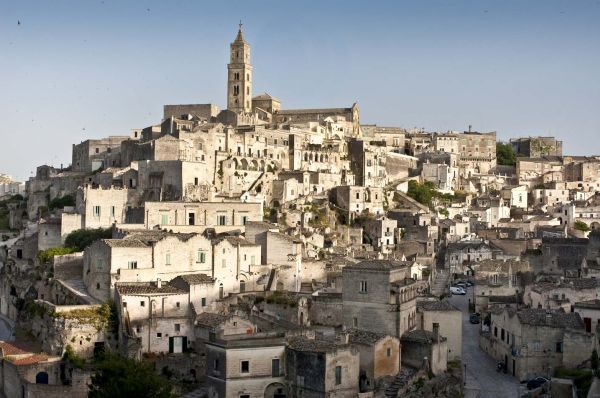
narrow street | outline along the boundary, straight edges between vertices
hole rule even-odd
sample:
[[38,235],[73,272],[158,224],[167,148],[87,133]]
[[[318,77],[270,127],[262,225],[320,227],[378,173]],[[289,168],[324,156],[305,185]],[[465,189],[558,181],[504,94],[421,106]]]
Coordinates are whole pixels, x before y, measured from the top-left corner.
[[463,316],[462,337],[462,359],[463,367],[466,363],[466,375],[465,398],[479,397],[502,398],[510,398],[519,397],[521,392],[527,390],[513,376],[496,371],[496,361],[481,350],[479,346],[479,329],[482,325],[469,323],[468,298],[472,296],[472,287],[468,287],[466,296],[454,295],[450,298],[450,303],[462,311]]

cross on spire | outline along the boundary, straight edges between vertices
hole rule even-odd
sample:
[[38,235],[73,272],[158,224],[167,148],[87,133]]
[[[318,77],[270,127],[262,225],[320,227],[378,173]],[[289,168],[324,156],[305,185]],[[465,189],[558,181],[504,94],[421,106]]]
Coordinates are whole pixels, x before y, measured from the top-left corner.
[[241,32],[243,25],[242,20],[240,20],[239,25],[239,29]]

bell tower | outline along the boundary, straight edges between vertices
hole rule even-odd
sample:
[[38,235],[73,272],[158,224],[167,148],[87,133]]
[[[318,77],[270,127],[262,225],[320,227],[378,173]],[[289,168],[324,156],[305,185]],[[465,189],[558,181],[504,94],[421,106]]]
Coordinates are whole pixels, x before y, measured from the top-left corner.
[[230,62],[228,68],[227,109],[238,113],[242,112],[246,113],[250,113],[252,108],[252,67],[250,63],[250,47],[243,37],[242,24],[240,20],[239,29],[236,38],[230,45]]

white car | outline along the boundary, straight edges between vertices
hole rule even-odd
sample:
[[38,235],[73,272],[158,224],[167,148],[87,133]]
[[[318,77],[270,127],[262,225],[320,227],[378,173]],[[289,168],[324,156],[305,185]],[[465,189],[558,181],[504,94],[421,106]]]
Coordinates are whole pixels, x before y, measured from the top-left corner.
[[451,289],[450,290],[451,294],[456,295],[466,295],[466,291],[462,288],[457,286],[453,286],[449,288]]

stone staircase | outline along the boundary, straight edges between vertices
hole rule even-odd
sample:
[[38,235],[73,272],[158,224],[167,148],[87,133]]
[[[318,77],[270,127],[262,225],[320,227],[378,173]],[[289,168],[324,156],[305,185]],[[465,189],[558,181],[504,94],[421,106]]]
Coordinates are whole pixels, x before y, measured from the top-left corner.
[[448,292],[449,277],[450,277],[448,270],[438,268],[436,274],[436,275],[431,287],[431,294],[438,297]]
[[413,377],[416,372],[412,369],[408,368],[404,368],[398,373],[390,385],[385,389],[384,396],[390,398],[394,398],[398,397],[398,392],[406,387]]

